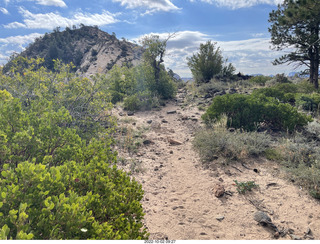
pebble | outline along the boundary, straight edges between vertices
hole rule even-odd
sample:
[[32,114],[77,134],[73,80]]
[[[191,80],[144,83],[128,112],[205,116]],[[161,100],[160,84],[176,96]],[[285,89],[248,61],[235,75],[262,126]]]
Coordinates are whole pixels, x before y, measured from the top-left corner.
[[225,220],[223,219],[226,217],[223,216],[218,216],[215,218],[219,221]]
[[176,112],[176,110],[172,110],[174,111],[167,111],[167,114],[175,114]]

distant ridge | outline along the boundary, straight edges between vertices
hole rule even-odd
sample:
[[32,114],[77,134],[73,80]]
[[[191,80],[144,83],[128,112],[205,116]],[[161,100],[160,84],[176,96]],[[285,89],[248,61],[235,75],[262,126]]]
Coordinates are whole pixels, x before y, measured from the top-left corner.
[[[111,35],[101,30],[97,27],[85,26],[83,25],[79,28],[75,28],[71,29],[67,27],[64,31],[60,31],[58,27],[51,33],[47,33],[43,36],[37,39],[27,47],[25,51],[16,56],[35,58],[40,57],[46,59],[44,64],[48,69],[53,70],[53,59],[59,59],[66,63],[72,62],[75,66],[75,71],[86,75],[90,75],[96,73],[106,73],[116,64],[120,66],[125,65],[137,65],[140,61],[143,51],[142,47],[136,44],[127,41],[123,38],[122,40],[118,40],[114,34]],[[4,71],[8,71],[12,63],[11,60],[4,66]]]

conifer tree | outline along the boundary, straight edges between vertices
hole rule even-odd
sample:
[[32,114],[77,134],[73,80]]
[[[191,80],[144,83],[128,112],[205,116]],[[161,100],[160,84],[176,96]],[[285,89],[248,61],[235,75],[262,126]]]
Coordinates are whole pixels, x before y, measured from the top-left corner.
[[295,50],[280,57],[273,62],[275,65],[287,63],[290,64],[294,63],[298,66],[307,66],[306,72],[310,74],[310,81],[317,89],[319,86],[318,82],[319,68],[319,55],[320,41],[319,37],[320,23],[320,7],[319,0],[285,0],[282,4],[278,5],[278,9],[271,12],[269,18],[269,22],[273,25],[268,29],[271,34],[271,42],[273,45],[275,50],[281,50],[292,48]]

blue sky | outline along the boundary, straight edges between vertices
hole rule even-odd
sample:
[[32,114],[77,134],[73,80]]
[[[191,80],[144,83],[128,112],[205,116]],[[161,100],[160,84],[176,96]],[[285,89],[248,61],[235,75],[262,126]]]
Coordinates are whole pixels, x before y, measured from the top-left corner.
[[281,73],[288,73],[294,69],[286,65],[274,66],[271,63],[274,58],[279,57],[282,53],[271,49],[268,19],[270,13],[283,0],[92,0],[88,1],[70,0],[0,0],[0,64],[6,63],[8,58],[14,51],[18,53],[37,37],[46,33],[50,33],[55,27],[60,26],[62,31],[66,26],[71,27],[82,23],[86,25],[97,25],[101,29],[109,33],[115,32],[117,37],[135,41],[147,34],[157,34],[165,39],[169,33],[177,33],[168,43],[165,64],[182,77],[192,77],[187,65],[186,59],[196,52],[201,43],[211,40],[219,46],[223,52],[223,56],[236,67],[237,71],[247,74],[254,74],[259,73],[267,75]]

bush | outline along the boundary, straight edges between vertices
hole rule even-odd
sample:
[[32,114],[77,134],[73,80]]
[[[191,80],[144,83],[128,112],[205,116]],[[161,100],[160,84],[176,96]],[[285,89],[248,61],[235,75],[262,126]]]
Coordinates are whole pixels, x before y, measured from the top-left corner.
[[200,94],[205,95],[209,94],[209,95],[213,96],[215,93],[223,91],[228,89],[228,85],[224,82],[218,81],[220,80],[212,79],[211,78],[210,82],[201,84],[198,89],[200,93]]
[[[143,210],[140,203],[143,193],[141,186],[124,172],[116,168],[116,153],[111,148],[113,141],[111,134],[114,130],[112,119],[108,114],[109,103],[106,93],[107,84],[104,77],[97,75],[90,80],[77,77],[70,72],[70,66],[55,62],[57,72],[48,72],[42,67],[35,72],[32,68],[17,67],[18,73],[14,71],[16,67],[12,67],[10,76],[0,75],[0,85],[8,90],[0,90],[0,239],[143,239],[148,237],[143,225]],[[42,60],[31,60],[31,63],[40,64]]]
[[216,47],[216,43],[212,43],[211,41],[208,41],[204,44],[200,44],[199,52],[195,54],[191,57],[187,58],[189,67],[192,73],[194,80],[198,83],[206,83],[210,81],[214,77],[219,75],[224,76],[230,77],[234,73],[235,69],[232,64],[226,64],[227,60],[224,60],[222,53],[219,47]]
[[318,143],[302,136],[298,134],[294,137],[288,139],[283,143],[280,144],[277,151],[281,154],[280,161],[283,164],[290,175],[290,179],[291,179],[296,183],[308,189],[311,195],[316,198],[320,199],[320,151],[318,147]]
[[303,109],[307,111],[315,112],[318,111],[319,107],[320,99],[320,94],[316,93],[311,93],[313,94],[299,94],[298,98],[297,99],[297,106],[299,106]]
[[265,85],[267,81],[272,79],[272,78],[267,76],[259,75],[260,76],[255,76],[249,79],[249,82],[262,86],[266,86]]
[[277,74],[275,77],[276,82],[279,83],[290,83],[290,82],[286,76],[284,75],[286,74]]
[[125,110],[134,111],[140,110],[141,104],[141,103],[136,93],[135,95],[133,95],[129,96],[124,99],[124,108]]
[[244,194],[248,191],[252,191],[253,188],[256,188],[260,186],[254,183],[256,182],[252,181],[243,182],[239,182],[236,180],[234,180],[235,184],[237,188],[237,190],[239,194]]
[[197,133],[193,142],[193,145],[195,149],[199,154],[202,161],[207,162],[214,160],[217,156],[221,156],[230,160],[241,160],[245,159],[249,157],[255,157],[264,154],[269,147],[271,143],[271,137],[264,133],[252,132],[230,132],[224,129],[216,130],[209,129],[207,130],[202,130]]
[[244,95],[236,94],[227,94],[223,96],[215,97],[211,105],[202,117],[206,124],[209,125],[220,119],[222,114],[226,114],[228,118],[227,127],[240,128],[248,131],[252,131],[257,129],[263,124],[274,130],[280,130],[292,132],[298,127],[305,126],[312,118],[298,112],[297,109],[288,104],[281,103],[275,99],[261,94]]
[[17,168],[4,165],[1,176],[0,190],[1,194],[0,213],[0,227],[6,227],[10,230],[6,233],[5,239],[135,239],[142,239],[147,237],[141,221],[144,216],[140,202],[143,196],[143,192],[140,185],[130,180],[129,176],[104,162],[93,160],[89,162],[77,163],[70,161],[63,165],[55,167],[47,167],[42,164],[35,164],[27,161],[19,164]]

